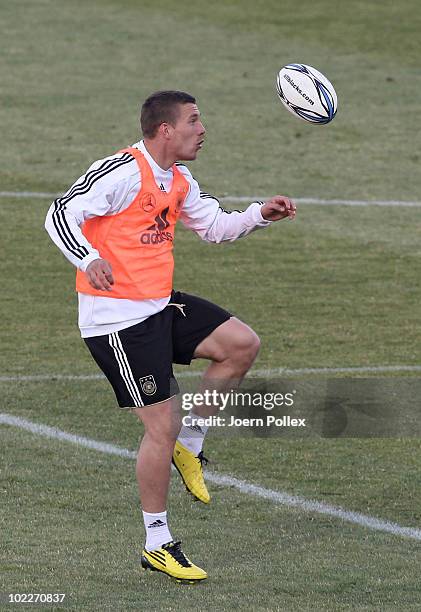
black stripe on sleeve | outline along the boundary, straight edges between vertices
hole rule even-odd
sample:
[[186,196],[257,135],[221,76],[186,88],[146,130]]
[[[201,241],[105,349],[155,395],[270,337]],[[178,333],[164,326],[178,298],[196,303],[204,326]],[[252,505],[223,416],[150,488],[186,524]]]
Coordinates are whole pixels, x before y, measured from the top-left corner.
[[242,210],[235,209],[231,210],[228,210],[224,208],[221,206],[219,206],[219,208],[223,213],[230,214],[234,212],[241,213],[245,212]]
[[129,153],[125,153],[121,158],[117,159],[107,160],[100,166],[97,169],[87,172],[80,183],[76,183],[65,195],[58,199],[60,204],[66,204],[77,195],[81,195],[89,191],[94,183],[100,178],[112,171],[127,163],[134,161],[134,158]]
[[79,243],[71,231],[65,215],[64,210],[58,210],[53,213],[53,220],[58,234],[68,250],[74,255],[80,259],[83,259],[89,252],[86,247]]
[[[66,248],[69,251],[76,257],[81,260],[88,254],[87,248],[79,244],[69,229],[69,234],[66,233],[65,228],[63,223],[64,213],[57,210],[58,204],[56,200],[55,204],[56,210],[53,212],[52,217],[53,223],[59,237]],[[69,241],[69,235],[70,235],[73,245],[71,241]],[[67,222],[65,225],[68,227]]]
[[205,192],[200,192],[200,198],[203,199],[212,199],[219,203],[220,205],[220,201],[214,196]]
[[68,194],[54,201],[55,209],[52,215],[53,222],[58,235],[66,248],[76,257],[82,260],[89,252],[86,247],[80,244],[72,233],[65,216],[65,207],[74,197],[88,193],[96,181],[125,164],[135,161],[133,157],[128,153],[118,159],[108,160],[97,169],[87,173],[81,183],[72,187]]

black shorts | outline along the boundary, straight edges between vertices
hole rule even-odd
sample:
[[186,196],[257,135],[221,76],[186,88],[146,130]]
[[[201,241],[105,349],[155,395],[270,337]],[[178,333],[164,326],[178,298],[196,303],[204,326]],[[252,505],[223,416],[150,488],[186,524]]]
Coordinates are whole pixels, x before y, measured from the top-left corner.
[[131,327],[107,335],[92,337],[84,339],[93,357],[113,387],[120,408],[129,408],[149,405],[164,401],[177,394],[179,389],[173,373],[172,363],[190,365],[196,347],[219,326],[232,316],[229,312],[204,299],[181,292],[173,292],[169,303],[164,310]]

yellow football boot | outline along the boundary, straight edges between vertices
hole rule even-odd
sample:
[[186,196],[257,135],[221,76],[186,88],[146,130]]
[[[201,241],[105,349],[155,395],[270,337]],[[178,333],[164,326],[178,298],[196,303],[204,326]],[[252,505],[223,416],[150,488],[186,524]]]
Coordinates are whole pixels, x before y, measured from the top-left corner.
[[202,450],[197,457],[177,440],[174,448],[172,462],[180,474],[187,489],[195,498],[205,503],[209,503],[211,499],[204,481],[202,463],[208,464],[208,460],[203,455]]
[[181,549],[181,542],[172,542],[172,541],[155,550],[151,551],[143,550],[141,558],[141,565],[144,570],[149,569],[153,571],[157,571],[162,572],[173,578],[178,582],[191,584],[206,579],[208,576],[204,570],[193,564],[184,554]]

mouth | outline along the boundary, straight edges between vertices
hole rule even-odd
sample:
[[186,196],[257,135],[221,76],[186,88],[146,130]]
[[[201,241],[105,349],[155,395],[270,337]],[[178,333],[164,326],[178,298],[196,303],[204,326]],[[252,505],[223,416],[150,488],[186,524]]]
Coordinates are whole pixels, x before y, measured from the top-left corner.
[[197,148],[198,150],[201,149],[204,143],[204,139],[200,141],[197,144]]

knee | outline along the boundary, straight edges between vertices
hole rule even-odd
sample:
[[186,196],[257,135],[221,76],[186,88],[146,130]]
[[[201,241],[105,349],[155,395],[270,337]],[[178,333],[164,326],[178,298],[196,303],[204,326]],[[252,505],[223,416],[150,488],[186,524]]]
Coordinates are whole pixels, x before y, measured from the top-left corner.
[[251,328],[246,340],[246,344],[244,348],[245,358],[250,362],[250,366],[254,362],[259,352],[261,343],[261,342],[259,337]]
[[251,367],[257,356],[260,348],[260,338],[251,328],[245,327],[233,340],[229,350],[229,358],[244,369],[246,370]]
[[166,425],[153,425],[145,426],[144,431],[145,435],[146,435],[156,443],[161,443],[164,445],[174,443],[177,438],[179,431],[179,427],[174,424],[170,424]]
[[149,449],[155,449],[157,452],[165,454],[168,452],[172,453],[179,431],[171,428],[145,427],[143,435],[141,438],[143,445],[147,445]]
[[174,434],[174,432],[158,431],[145,430],[143,437],[143,439],[147,440],[149,443],[153,444],[155,448],[169,449],[173,450],[178,434]]
[[221,325],[204,341],[198,346],[195,352],[195,357],[210,359],[214,362],[229,364],[231,368],[237,375],[242,376],[250,368],[258,353],[260,346],[260,340],[257,334],[246,324],[234,317],[233,317]]
[[[138,408],[133,410],[144,426],[144,436],[155,444],[165,446],[174,445],[181,427],[181,418],[178,412],[172,409],[166,411],[165,418],[163,418],[162,411],[159,406],[151,406],[144,408]],[[151,410],[156,411],[155,415]]]

